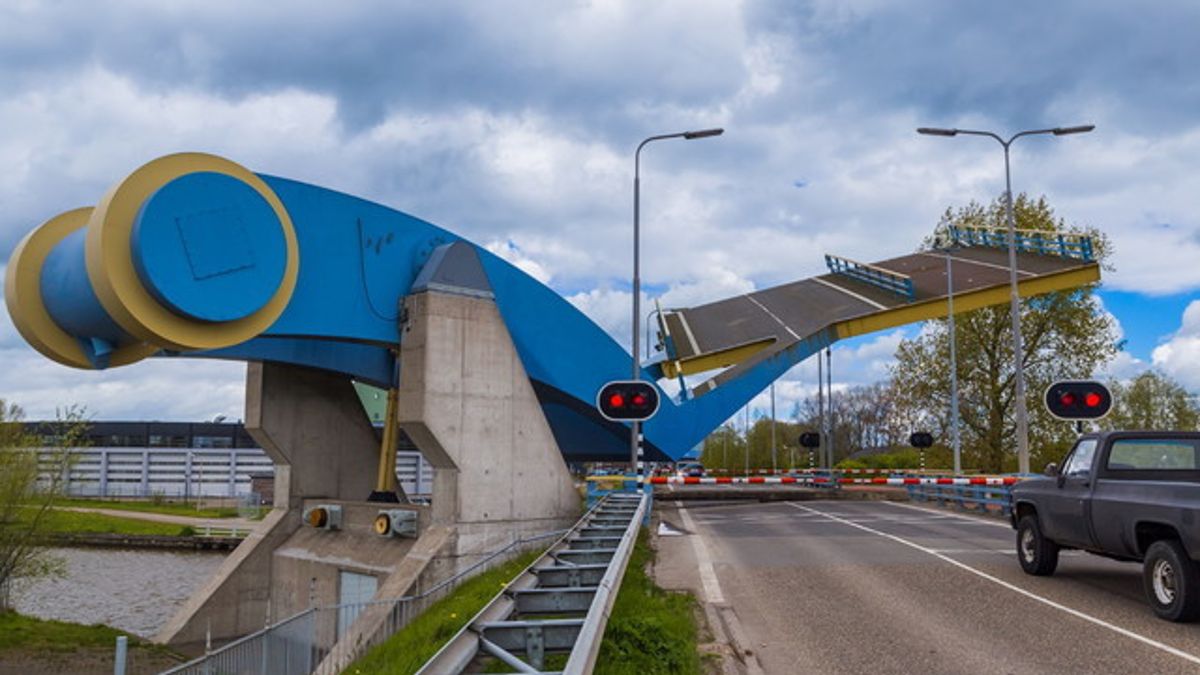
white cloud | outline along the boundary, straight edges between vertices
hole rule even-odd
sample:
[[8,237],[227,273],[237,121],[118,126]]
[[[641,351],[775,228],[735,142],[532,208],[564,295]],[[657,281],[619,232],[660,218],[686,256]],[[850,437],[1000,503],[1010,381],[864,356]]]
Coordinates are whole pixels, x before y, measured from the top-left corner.
[[1155,348],[1152,353],[1152,362],[1154,366],[1179,381],[1183,386],[1191,391],[1200,391],[1200,300],[1190,302],[1183,314],[1180,327],[1169,340]]
[[[1045,123],[1096,122],[1090,135],[1021,139],[1012,150],[1014,189],[1045,195],[1066,221],[1099,227],[1113,237],[1116,272],[1105,274],[1107,287],[1151,294],[1200,289],[1200,221],[1193,212],[1200,176],[1192,167],[1200,148],[1200,124],[1187,114],[1198,95],[1185,76],[1199,48],[1180,36],[1195,16],[1184,4],[1149,15],[1120,4],[1055,9],[1073,20],[1013,25],[996,21],[997,7],[925,21],[930,8],[904,9],[874,0],[799,8],[787,4],[607,1],[547,7],[542,3],[393,5],[301,2],[287,13],[202,2],[120,4],[95,10],[26,2],[0,8],[0,129],[6,180],[0,184],[0,257],[33,225],[74,206],[94,203],[112,182],[157,155],[188,149],[220,153],[255,170],[325,185],[410,212],[478,242],[559,290],[622,343],[628,345],[633,151],[650,134],[714,125],[728,128],[721,138],[650,145],[642,157],[642,273],[667,307],[693,305],[821,273],[825,251],[870,261],[906,252],[931,230],[944,208],[994,198],[1003,188],[1002,150],[988,138],[921,138],[915,126],[941,125],[1004,130]],[[144,397],[112,387],[187,375],[220,392],[242,386],[237,371],[218,364],[143,364],[104,374],[50,375],[5,324],[0,325],[4,390],[28,395],[42,411],[52,398],[39,377],[104,407],[115,390],[136,400],[145,417],[208,414],[190,395]],[[835,349],[835,377],[844,387],[884,377],[899,332]],[[1190,341],[1200,334],[1185,323],[1177,335],[1154,352],[1153,363],[1200,381]],[[776,393],[793,401],[814,378],[799,368],[780,381]],[[1113,373],[1130,373],[1144,362],[1126,354],[1109,366]],[[240,416],[240,404],[227,396],[212,407]],[[1004,49],[1018,33],[1030,48],[1014,54]],[[1091,54],[1095,65],[1077,68],[1077,53]],[[1131,37],[1124,28],[1134,16],[1143,29]],[[1119,33],[1122,50],[1103,49]],[[1162,43],[1179,47],[1164,57]]]

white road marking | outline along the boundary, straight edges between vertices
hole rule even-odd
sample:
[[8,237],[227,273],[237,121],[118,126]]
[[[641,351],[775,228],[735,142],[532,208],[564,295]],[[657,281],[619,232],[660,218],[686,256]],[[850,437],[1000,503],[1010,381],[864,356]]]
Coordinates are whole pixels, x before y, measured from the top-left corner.
[[750,295],[745,295],[746,298],[755,304],[773,319],[787,330],[787,331],[795,340],[800,340],[801,338],[794,330],[756,299]]
[[[1006,266],[954,256],[949,257],[953,260],[974,265],[988,267],[1008,272],[1010,268]],[[940,260],[944,260],[946,256],[942,254],[926,253],[921,253],[921,255],[936,257]],[[1018,274],[1029,276],[1036,276],[1036,273],[1017,269]]]
[[[681,313],[677,312],[675,314],[678,318],[692,350],[692,355],[696,355],[700,354],[700,349],[688,322],[685,316]],[[665,328],[666,324],[664,319],[663,323]]]
[[886,310],[888,307],[859,294],[817,277],[811,278],[811,280],[833,289],[840,291],[876,308],[880,310]]
[[[982,516],[970,516],[962,514],[952,513],[941,513],[940,515],[959,520],[967,521],[976,524],[981,524],[999,527],[1009,530],[1013,530],[1012,526],[1005,521],[995,521]],[[881,502],[895,507],[908,509],[924,513],[937,513],[931,509],[910,504],[887,501]]]
[[707,547],[702,536],[699,532],[689,514],[679,501],[674,501],[684,526],[691,533],[690,537],[692,545],[698,564],[700,577],[706,601],[710,603],[721,603],[725,602]]
[[981,553],[1015,555],[1015,550],[1010,548],[1003,549],[930,549],[930,551],[941,554],[974,554]]
[[1200,657],[1178,649],[1061,604],[998,578],[938,552],[900,537],[822,512],[800,504],[788,503],[793,507],[807,512],[825,515],[844,524],[888,539],[933,556],[941,560],[1014,592],[1088,622],[1199,665]]

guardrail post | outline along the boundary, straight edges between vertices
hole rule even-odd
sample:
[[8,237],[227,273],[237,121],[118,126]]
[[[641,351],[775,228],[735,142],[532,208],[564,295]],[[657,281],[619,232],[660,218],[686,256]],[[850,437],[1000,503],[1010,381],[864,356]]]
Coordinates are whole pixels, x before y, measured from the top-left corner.
[[126,671],[127,651],[127,642],[128,640],[126,636],[117,636],[116,643],[114,665],[114,675],[125,675]]

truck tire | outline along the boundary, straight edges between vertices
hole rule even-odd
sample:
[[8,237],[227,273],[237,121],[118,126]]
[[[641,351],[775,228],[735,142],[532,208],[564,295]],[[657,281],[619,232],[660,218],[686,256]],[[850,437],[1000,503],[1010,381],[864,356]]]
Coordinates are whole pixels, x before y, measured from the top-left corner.
[[1175,622],[1190,622],[1200,618],[1200,575],[1195,564],[1177,540],[1158,540],[1148,548],[1144,561],[1143,580],[1147,598],[1154,611],[1160,618]]
[[1024,572],[1031,575],[1044,576],[1053,574],[1057,566],[1059,557],[1059,546],[1042,535],[1036,515],[1031,514],[1021,518],[1018,524],[1017,533],[1017,553],[1020,564]]

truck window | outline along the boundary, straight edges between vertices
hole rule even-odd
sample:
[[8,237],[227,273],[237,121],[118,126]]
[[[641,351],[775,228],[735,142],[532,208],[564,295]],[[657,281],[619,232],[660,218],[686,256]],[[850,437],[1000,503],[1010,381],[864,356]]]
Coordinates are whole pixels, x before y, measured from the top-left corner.
[[1077,443],[1071,455],[1068,459],[1062,475],[1069,476],[1079,476],[1089,474],[1097,444],[1096,439],[1084,439]]
[[1197,448],[1194,442],[1182,439],[1121,439],[1113,442],[1107,465],[1108,470],[1131,471],[1196,470],[1198,466],[1197,459]]

